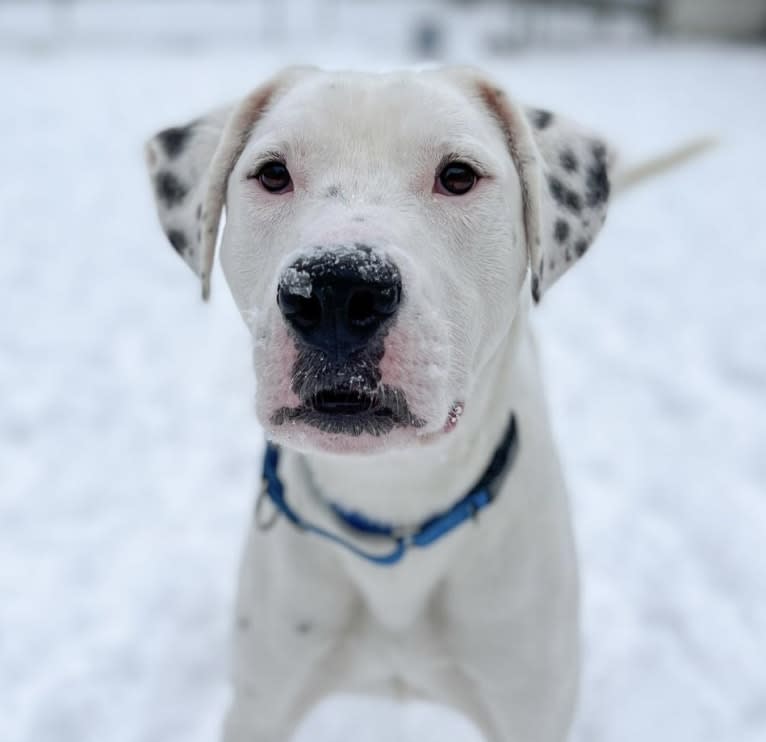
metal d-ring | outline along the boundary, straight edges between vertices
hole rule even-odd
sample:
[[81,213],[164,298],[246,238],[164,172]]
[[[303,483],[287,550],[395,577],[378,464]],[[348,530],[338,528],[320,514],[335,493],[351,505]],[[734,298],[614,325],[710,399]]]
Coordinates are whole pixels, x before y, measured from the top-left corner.
[[261,490],[257,499],[254,518],[258,530],[263,531],[268,531],[275,525],[280,515],[280,511],[271,502],[272,508],[272,513],[267,517],[264,513],[264,502],[271,499],[268,496],[268,484],[264,479]]

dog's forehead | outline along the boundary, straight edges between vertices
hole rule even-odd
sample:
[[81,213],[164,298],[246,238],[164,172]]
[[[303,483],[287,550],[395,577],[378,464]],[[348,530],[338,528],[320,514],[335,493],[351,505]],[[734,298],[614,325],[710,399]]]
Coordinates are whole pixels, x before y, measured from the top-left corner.
[[448,143],[481,145],[492,156],[501,156],[505,151],[500,131],[478,96],[449,77],[430,72],[404,72],[383,74],[350,72],[321,73],[306,76],[280,93],[257,126],[257,133],[285,139],[298,139],[308,145],[320,141],[326,147],[336,144],[347,149],[352,142],[362,142],[368,151],[384,147],[391,155],[429,145],[437,148]]

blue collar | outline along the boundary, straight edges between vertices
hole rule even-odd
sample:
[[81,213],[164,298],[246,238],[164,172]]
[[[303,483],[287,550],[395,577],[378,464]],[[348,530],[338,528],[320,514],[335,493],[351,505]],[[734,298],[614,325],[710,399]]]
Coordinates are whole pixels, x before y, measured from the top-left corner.
[[330,503],[329,508],[345,532],[354,535],[389,542],[390,548],[385,552],[377,554],[362,548],[349,539],[303,519],[288,503],[285,496],[285,489],[278,473],[280,450],[275,444],[267,441],[263,465],[263,490],[258,502],[256,517],[260,528],[266,529],[273,524],[274,519],[267,523],[260,522],[258,514],[267,496],[276,509],[275,517],[282,515],[298,529],[317,535],[345,548],[363,559],[381,566],[393,566],[403,558],[408,548],[426,548],[468,520],[476,518],[477,514],[492,503],[499,490],[498,481],[512,467],[518,448],[518,440],[515,418],[512,414],[508,426],[485,471],[469,492],[449,508],[428,518],[421,525],[405,530],[392,525],[374,521],[359,513],[347,510],[336,504]]

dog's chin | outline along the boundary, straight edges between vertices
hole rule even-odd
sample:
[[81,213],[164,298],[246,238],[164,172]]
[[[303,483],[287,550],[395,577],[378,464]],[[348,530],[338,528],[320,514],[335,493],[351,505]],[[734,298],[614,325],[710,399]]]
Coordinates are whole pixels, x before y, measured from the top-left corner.
[[[268,437],[277,443],[305,453],[326,453],[344,455],[376,454],[399,450],[421,444],[420,435],[416,428],[397,428],[385,433],[355,432],[332,432],[333,424],[328,423],[327,429],[323,430],[304,421],[293,420],[283,425],[268,425],[267,430]],[[348,421],[349,428],[359,426],[359,421]]]

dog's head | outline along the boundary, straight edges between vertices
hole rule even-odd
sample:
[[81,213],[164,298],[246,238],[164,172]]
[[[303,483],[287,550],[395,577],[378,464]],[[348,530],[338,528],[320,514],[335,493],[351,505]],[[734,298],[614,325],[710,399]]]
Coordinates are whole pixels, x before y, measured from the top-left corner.
[[380,75],[290,69],[257,89],[240,103],[155,135],[146,147],[161,223],[173,247],[200,277],[207,298],[222,209],[227,207],[220,254],[227,282],[255,341],[258,416],[271,437],[305,450],[376,451],[440,437],[455,426],[482,368],[497,350],[528,290],[536,300],[587,249],[604,221],[609,193],[607,149],[601,141],[547,111],[523,108],[474,71],[460,69]]

